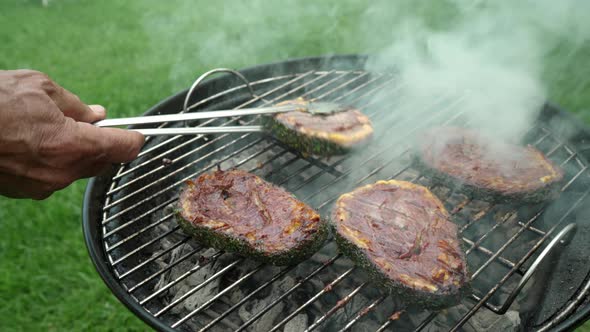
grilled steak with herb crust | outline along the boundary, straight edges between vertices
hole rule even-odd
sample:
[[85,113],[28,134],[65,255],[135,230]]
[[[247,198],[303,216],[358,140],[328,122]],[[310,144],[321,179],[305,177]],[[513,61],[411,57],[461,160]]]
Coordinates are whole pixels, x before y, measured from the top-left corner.
[[414,303],[433,308],[440,308],[456,304],[469,287],[465,256],[460,248],[456,225],[451,222],[449,215],[441,202],[426,187],[403,181],[392,180],[378,182],[358,188],[351,192],[340,196],[335,205],[332,216],[335,239],[341,251],[369,273],[374,280],[409,303]]
[[295,149],[303,153],[322,156],[343,154],[358,146],[362,146],[372,137],[373,131],[372,125],[368,117],[356,109],[349,107],[337,112],[326,114],[313,114],[313,110],[305,111],[310,102],[302,98],[281,102],[275,106],[296,105],[301,105],[303,110],[276,114],[272,116],[265,117],[264,126],[280,140]]
[[419,137],[416,154],[416,160],[418,165],[436,180],[450,186],[460,186],[466,193],[474,195],[481,199],[505,201],[518,201],[534,203],[552,198],[557,193],[563,178],[563,171],[544,156],[542,152],[530,146],[524,147],[496,141],[471,129],[448,127],[442,127],[429,130]]
[[327,227],[318,213],[283,189],[273,185],[254,175],[240,170],[230,170],[204,174],[192,181],[188,181],[179,198],[179,223],[185,232],[196,238],[199,243],[222,250],[236,252],[263,262],[276,265],[286,265],[296,263],[310,256],[321,246],[327,235]]

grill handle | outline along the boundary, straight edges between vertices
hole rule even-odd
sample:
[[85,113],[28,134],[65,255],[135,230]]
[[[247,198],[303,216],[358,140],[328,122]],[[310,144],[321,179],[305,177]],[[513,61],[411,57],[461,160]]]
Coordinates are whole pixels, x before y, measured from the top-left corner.
[[[529,268],[520,281],[517,287],[514,288],[501,307],[497,307],[486,303],[485,306],[491,310],[498,314],[502,314],[506,313],[522,289],[537,270],[542,262],[557,245],[566,242],[566,236],[576,229],[576,223],[570,223],[561,230],[548,244],[534,261]],[[474,295],[474,297],[478,297]]]
[[258,98],[255,93],[248,79],[243,75],[239,72],[235,70],[227,68],[216,68],[202,74],[194,81],[186,95],[183,105],[183,109],[181,113],[185,113],[189,111],[190,107],[189,106],[189,101],[192,94],[195,90],[207,77],[217,73],[228,73],[233,75],[239,78],[245,85],[253,98]]

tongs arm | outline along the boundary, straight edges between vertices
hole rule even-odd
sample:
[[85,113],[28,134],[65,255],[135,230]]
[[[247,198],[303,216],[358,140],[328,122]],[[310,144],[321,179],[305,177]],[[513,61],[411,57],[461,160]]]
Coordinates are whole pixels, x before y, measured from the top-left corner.
[[214,134],[218,133],[222,134],[227,133],[237,133],[260,132],[264,131],[262,126],[219,126],[215,127],[201,127],[165,128],[141,129],[130,129],[136,131],[146,136],[155,136],[178,135],[197,135]]
[[[336,104],[328,102],[303,102],[278,106],[255,108],[249,108],[233,110],[225,110],[209,111],[163,115],[158,115],[101,120],[93,124],[99,127],[109,127],[161,123],[231,117],[254,115],[274,114],[279,113],[295,111],[300,111],[323,115],[346,110],[348,109]],[[192,135],[201,134],[224,133],[257,132],[264,129],[260,126],[221,126],[219,127],[198,127],[176,128],[130,129],[139,132],[146,136],[165,135]]]
[[278,106],[258,108],[252,108],[233,110],[224,110],[184,113],[164,115],[158,115],[135,117],[108,119],[96,122],[93,124],[99,127],[111,127],[133,125],[172,122],[218,118],[253,115],[272,114],[294,111],[302,108],[301,106],[293,105],[288,105],[284,106]]

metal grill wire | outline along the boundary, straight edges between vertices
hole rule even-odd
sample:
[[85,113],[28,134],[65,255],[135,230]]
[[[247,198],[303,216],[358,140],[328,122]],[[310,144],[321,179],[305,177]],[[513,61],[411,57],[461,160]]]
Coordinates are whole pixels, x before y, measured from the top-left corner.
[[[271,331],[279,330],[290,320],[345,280],[352,280],[349,293],[309,324],[308,331],[319,327],[347,305],[359,292],[372,287],[370,283],[352,278],[356,268],[344,257],[337,253],[333,243],[325,244],[333,256],[311,269],[290,288],[238,327],[224,319],[297,267],[293,266],[281,269],[223,312],[212,314],[206,308],[265,268],[261,265],[255,265],[202,305],[179,317],[170,311],[190,296],[243,262],[242,258],[235,259],[206,280],[190,289],[169,304],[161,300],[168,290],[221,256],[222,252],[217,251],[156,291],[150,289],[158,278],[191,257],[197,256],[203,249],[196,245],[193,250],[160,267],[154,263],[160,258],[169,256],[174,249],[192,240],[182,234],[167,206],[176,201],[178,191],[183,182],[234,160],[232,166],[248,170],[284,187],[326,215],[331,204],[343,190],[342,184],[349,190],[356,186],[382,179],[403,179],[427,185],[452,207],[449,211],[459,219],[460,236],[466,245],[469,261],[473,280],[492,269],[505,271],[491,284],[473,291],[467,312],[449,328],[457,330],[479,310],[500,311],[501,303],[494,296],[509,278],[521,278],[526,271],[526,264],[589,193],[585,191],[559,219],[547,224],[542,222],[543,206],[538,206],[523,219],[520,210],[483,203],[467,196],[451,201],[458,194],[436,185],[411,168],[403,142],[403,136],[383,146],[371,146],[360,155],[349,155],[329,160],[304,157],[288,149],[268,136],[249,133],[240,135],[225,134],[214,136],[197,135],[193,137],[175,136],[149,143],[135,162],[121,167],[113,179],[104,203],[102,224],[105,249],[118,279],[134,299],[154,316],[169,322],[174,329],[201,314],[210,319],[201,330],[207,330],[219,323],[238,331],[246,329],[281,301],[288,301],[291,294],[325,271],[334,270],[336,276],[325,282],[326,287],[310,295],[305,302],[272,327]],[[392,75],[357,71],[312,71],[273,77],[251,82],[258,95],[233,106],[237,109],[245,107],[270,105],[279,101],[299,97],[312,97],[355,105],[372,118],[374,123],[384,122],[402,128],[410,124],[407,112],[394,112],[388,104],[381,101],[383,95],[390,96],[403,86]],[[528,131],[535,145],[572,174],[562,189],[566,191],[584,176],[588,167],[572,149],[543,127],[535,126]],[[432,101],[431,107],[439,109],[434,115],[423,120],[422,126],[407,130],[406,137],[423,127],[438,124],[465,124],[453,108],[462,101],[460,96],[442,96]],[[379,308],[388,296],[378,295],[343,324],[342,330],[348,330]],[[246,87],[242,85],[215,94],[191,106],[188,110],[193,111],[228,96],[243,93]],[[255,122],[257,117],[242,119],[237,117],[227,120],[207,120],[198,126],[248,124]],[[427,313],[415,330],[420,330],[438,319],[442,313]],[[501,246],[494,245],[490,239],[505,231],[509,223],[512,229]],[[513,244],[524,245],[518,240],[527,237],[529,245],[517,255],[511,252]],[[394,318],[379,322],[379,331],[394,327],[398,322]],[[397,151],[387,160],[380,159],[384,151]],[[279,167],[266,168],[281,158],[285,160]],[[425,110],[414,110],[412,117],[430,113]],[[166,231],[157,231],[162,224],[174,225]],[[305,172],[312,174],[302,181],[297,176]],[[163,240],[171,243],[166,249],[159,249]],[[356,170],[361,167],[370,171],[362,174]],[[344,270],[335,268],[337,264],[348,267]],[[280,169],[287,169],[289,173],[283,175]],[[394,317],[398,307],[389,312]],[[161,216],[154,221],[153,215]]]

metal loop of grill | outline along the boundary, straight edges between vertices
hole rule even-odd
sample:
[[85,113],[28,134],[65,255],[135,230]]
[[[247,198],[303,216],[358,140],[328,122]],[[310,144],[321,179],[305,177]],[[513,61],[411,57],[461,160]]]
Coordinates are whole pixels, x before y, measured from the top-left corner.
[[[531,278],[536,271],[539,266],[545,258],[556,246],[560,241],[568,236],[570,232],[574,231],[576,227],[576,224],[570,223],[565,227],[556,235],[535,260],[531,265],[520,281],[517,287],[511,292],[506,301],[500,308],[493,306],[488,306],[488,308],[495,312],[499,314],[503,314],[507,311],[511,304],[515,301],[517,296],[522,289]],[[479,297],[475,296],[475,300],[482,301]]]
[[[413,109],[411,116],[402,108],[404,84],[391,74],[362,71],[312,71],[274,76],[252,81],[233,71],[245,84],[213,94],[189,107],[188,102],[193,91],[207,75],[227,69],[215,69],[201,76],[190,88],[181,111],[199,111],[202,105],[228,102],[236,109],[252,106],[265,106],[287,99],[305,97],[354,105],[370,117],[377,129],[398,130],[404,133],[382,145],[372,145],[358,153],[325,159],[303,156],[269,136],[255,133],[166,137],[150,140],[136,161],[120,167],[112,179],[102,206],[102,242],[115,276],[141,307],[173,328],[183,330],[311,330],[322,328],[344,331],[349,330],[424,329],[430,326],[443,326],[449,330],[459,330],[477,313],[487,311],[495,315],[506,313],[520,293],[550,252],[565,244],[561,239],[575,228],[568,219],[588,195],[590,188],[570,202],[559,218],[544,218],[546,206],[538,205],[524,208],[486,203],[436,184],[412,167],[404,138],[427,126],[444,124],[465,125],[464,119],[456,109],[466,97],[449,95],[436,97],[422,109]],[[401,179],[426,185],[443,200],[458,223],[459,237],[465,245],[474,291],[453,314],[444,312],[412,311],[402,306],[394,297],[382,293],[345,257],[339,254],[334,243],[330,241],[310,259],[295,266],[275,267],[261,265],[233,254],[201,247],[183,233],[176,224],[173,207],[180,187],[187,180],[217,168],[235,168],[245,169],[283,187],[327,216],[331,205],[339,195],[360,185],[384,179]],[[542,125],[532,125],[527,134],[531,143],[569,172],[562,189],[564,193],[588,178],[587,165],[572,148]],[[248,125],[258,120],[257,116],[229,119],[213,119],[193,124],[199,126]],[[417,127],[415,118],[422,118]]]
[[198,77],[189,89],[184,100],[182,113],[185,113],[189,110],[188,106],[191,96],[194,91],[199,85],[202,82],[208,77],[216,73],[228,73],[232,74],[236,76],[245,83],[252,97],[256,97],[254,91],[250,85],[250,82],[239,72],[232,69],[224,68],[216,68],[205,73]]

